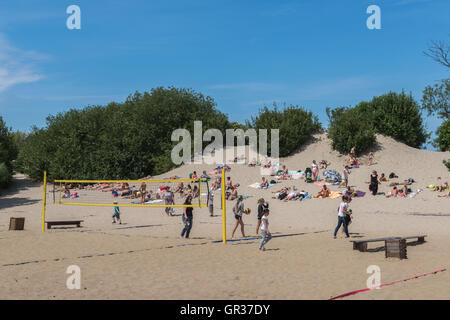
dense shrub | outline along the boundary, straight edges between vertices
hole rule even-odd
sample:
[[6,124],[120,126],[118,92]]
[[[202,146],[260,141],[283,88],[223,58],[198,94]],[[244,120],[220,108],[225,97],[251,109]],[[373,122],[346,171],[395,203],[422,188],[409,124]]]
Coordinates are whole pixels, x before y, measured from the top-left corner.
[[353,108],[345,107],[341,107],[332,110],[328,107],[326,111],[329,119],[329,126],[328,135],[332,142],[332,148],[343,154],[348,154],[353,146],[355,146],[355,152],[358,155],[368,150],[374,146],[376,142],[375,133],[368,118]]
[[35,129],[26,139],[25,145],[21,149],[17,163],[25,173],[36,179],[42,179],[43,170],[47,170],[49,179],[111,179],[138,178],[149,174],[153,175],[165,172],[174,167],[170,157],[174,143],[170,142],[173,130],[180,128],[188,129],[193,137],[194,120],[203,121],[203,132],[209,128],[216,128],[223,131],[231,126],[226,115],[215,109],[216,104],[212,99],[188,89],[164,88],[155,88],[151,92],[137,93],[129,97],[123,104],[112,103],[104,107],[99,106],[89,107],[79,110],[73,110],[48,117],[46,127],[42,129]]
[[406,144],[413,147],[418,148],[427,140],[428,136],[425,130],[419,104],[413,99],[412,95],[408,95],[403,92],[399,94],[394,92],[390,92],[379,97],[375,97],[368,103],[363,102],[355,107],[359,112],[368,117],[371,122],[373,127],[377,133],[389,136]]
[[448,120],[442,123],[439,127],[436,132],[437,137],[435,140],[435,144],[437,148],[441,151],[449,151],[450,149],[450,119],[448,119]]
[[0,163],[0,188],[7,188],[11,182],[12,177],[11,174],[10,170],[8,168],[5,163]]
[[450,172],[450,158],[448,161],[444,160],[443,161],[444,164],[448,169]]
[[12,175],[12,161],[16,158],[17,154],[17,148],[14,143],[12,135],[10,131],[7,127],[1,116],[0,117],[0,188],[6,188],[10,184]]
[[4,163],[9,170],[13,169],[12,168],[12,161],[16,158],[17,154],[17,149],[14,143],[12,135],[10,131],[3,120],[3,119],[0,115],[0,163]]
[[321,126],[317,117],[311,112],[297,106],[284,107],[281,111],[275,104],[273,110],[266,107],[259,111],[258,116],[252,117],[250,121],[247,122],[247,126],[253,128],[258,132],[259,129],[267,129],[268,139],[268,145],[267,147],[268,155],[271,151],[271,138],[270,129],[279,129],[279,152],[282,157],[287,156],[297,149],[309,139],[312,134],[320,130]]
[[368,150],[375,142],[374,132],[384,135],[389,136],[410,146],[418,148],[426,142],[429,136],[425,130],[421,113],[419,106],[412,96],[408,95],[403,92],[399,94],[390,92],[379,97],[375,97],[369,102],[361,102],[353,108],[339,108],[331,111],[327,108],[327,113],[330,120],[330,131],[329,135],[333,142],[333,148],[343,153],[348,153],[351,147],[355,144],[358,153]]

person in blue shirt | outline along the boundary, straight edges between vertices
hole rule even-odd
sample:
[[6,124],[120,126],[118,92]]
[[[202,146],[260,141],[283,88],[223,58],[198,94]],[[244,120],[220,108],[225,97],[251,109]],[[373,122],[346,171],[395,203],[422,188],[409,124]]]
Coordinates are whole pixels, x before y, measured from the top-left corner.
[[[116,223],[116,218],[119,223],[120,224],[121,224],[120,213],[120,211],[119,206],[114,206],[114,212],[112,218],[112,223]],[[118,201],[114,201],[114,204],[118,204]]]

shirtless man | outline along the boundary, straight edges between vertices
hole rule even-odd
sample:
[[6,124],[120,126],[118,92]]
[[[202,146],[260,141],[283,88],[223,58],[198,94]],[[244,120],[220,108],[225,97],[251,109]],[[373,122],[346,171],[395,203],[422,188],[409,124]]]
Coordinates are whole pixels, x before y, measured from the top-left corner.
[[326,185],[323,185],[322,189],[315,195],[314,194],[314,198],[325,198],[329,197],[331,193],[330,190],[331,189],[328,189]]

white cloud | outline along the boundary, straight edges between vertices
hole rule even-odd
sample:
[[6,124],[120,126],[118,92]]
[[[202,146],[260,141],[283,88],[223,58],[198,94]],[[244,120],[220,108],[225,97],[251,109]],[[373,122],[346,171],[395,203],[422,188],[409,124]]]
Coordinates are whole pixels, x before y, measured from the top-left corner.
[[10,43],[4,35],[0,33],[0,93],[15,85],[27,83],[35,82],[45,77],[37,71],[36,62],[47,58],[47,56],[38,53],[34,51],[24,51],[17,48],[10,44]]

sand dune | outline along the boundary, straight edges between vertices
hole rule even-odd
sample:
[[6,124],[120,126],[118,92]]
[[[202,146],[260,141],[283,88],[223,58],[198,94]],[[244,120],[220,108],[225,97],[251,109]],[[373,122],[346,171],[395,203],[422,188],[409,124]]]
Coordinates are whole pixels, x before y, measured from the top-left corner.
[[[294,186],[315,194],[321,187],[299,180],[285,181],[268,190],[253,189],[247,186],[261,180],[259,168],[250,168],[242,164],[232,164],[230,174],[234,183],[240,183],[239,193],[250,196],[244,203],[254,211],[244,218],[249,239],[221,244],[220,196],[215,197],[216,216],[210,217],[207,208],[194,209],[194,224],[191,240],[182,239],[179,235],[182,227],[179,208],[175,217],[167,217],[162,208],[122,208],[123,226],[111,225],[112,208],[53,205],[50,191],[47,216],[52,219],[83,218],[83,228],[56,229],[41,233],[42,186],[31,182],[21,175],[16,175],[14,188],[0,196],[0,299],[212,299],[323,299],[366,287],[368,265],[378,265],[381,269],[381,282],[385,283],[449,267],[450,257],[450,208],[450,198],[438,198],[437,193],[425,188],[429,185],[450,181],[450,174],[441,162],[450,158],[450,152],[433,152],[411,148],[388,137],[377,136],[378,146],[374,149],[376,164],[368,168],[366,158],[362,157],[364,165],[351,171],[350,184],[367,193],[370,172],[374,169],[381,173],[395,172],[399,177],[395,182],[412,177],[416,182],[411,186],[413,190],[424,189],[413,198],[388,198],[367,194],[363,197],[354,199],[351,204],[355,218],[350,228],[353,237],[360,238],[428,234],[425,244],[408,246],[408,260],[385,259],[383,250],[362,253],[353,250],[350,242],[341,235],[335,240],[331,238],[336,222],[339,199],[313,199],[287,202],[271,199],[273,191],[281,186]],[[345,299],[449,299],[450,270],[441,273],[351,296]],[[325,159],[331,162],[330,169],[342,171],[346,158],[333,151],[325,134],[317,134],[311,142],[289,157],[279,160],[291,170],[304,170],[312,161]],[[259,239],[255,239],[256,215],[256,202],[261,196],[270,201],[270,227],[275,237],[267,244],[268,252],[257,251]],[[70,290],[66,288],[66,268],[74,263],[82,270],[82,290]],[[156,178],[174,176],[187,177],[191,171],[212,170],[217,165],[184,165]],[[25,231],[8,231],[9,217],[26,217]],[[86,200],[110,201],[110,194],[97,191],[85,191]],[[234,221],[230,201],[227,205],[227,231],[229,238]],[[390,188],[383,182],[378,191],[388,193]],[[331,186],[331,190],[338,190],[338,186]]]

